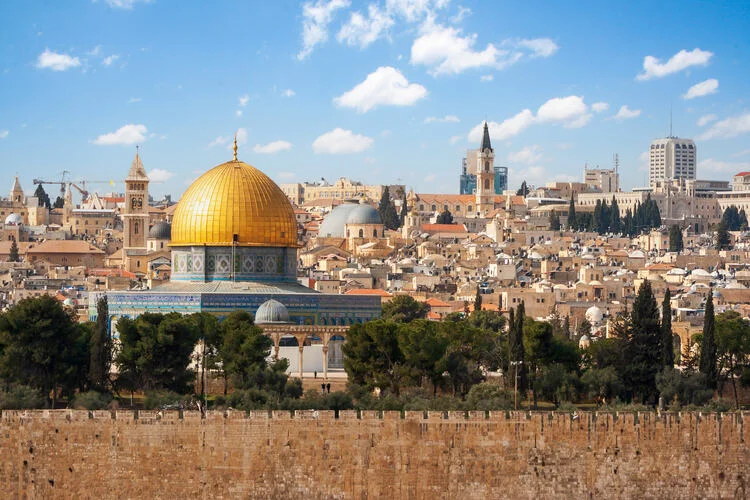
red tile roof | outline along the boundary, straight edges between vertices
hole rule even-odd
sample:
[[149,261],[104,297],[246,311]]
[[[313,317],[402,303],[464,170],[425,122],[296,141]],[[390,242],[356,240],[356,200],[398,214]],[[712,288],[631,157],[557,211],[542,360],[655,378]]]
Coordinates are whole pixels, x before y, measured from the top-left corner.
[[385,290],[377,289],[353,289],[346,292],[345,291],[345,295],[364,295],[386,297],[392,297],[393,295]]
[[459,233],[467,233],[466,227],[462,224],[422,224],[421,229],[426,232],[436,232]]

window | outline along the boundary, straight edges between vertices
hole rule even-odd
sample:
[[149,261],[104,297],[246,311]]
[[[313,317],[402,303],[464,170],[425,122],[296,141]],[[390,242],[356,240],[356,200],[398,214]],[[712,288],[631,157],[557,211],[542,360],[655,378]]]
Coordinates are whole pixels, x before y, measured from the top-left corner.
[[373,237],[377,237],[377,229],[373,229]]
[[134,223],[134,234],[138,234],[139,232],[139,225],[137,221],[135,222]]
[[489,179],[485,179],[484,182],[484,189],[489,189]]
[[363,238],[363,229],[360,229],[358,233],[359,237],[359,238]]
[[484,167],[485,172],[488,172],[489,170],[489,161],[485,161],[485,169]]

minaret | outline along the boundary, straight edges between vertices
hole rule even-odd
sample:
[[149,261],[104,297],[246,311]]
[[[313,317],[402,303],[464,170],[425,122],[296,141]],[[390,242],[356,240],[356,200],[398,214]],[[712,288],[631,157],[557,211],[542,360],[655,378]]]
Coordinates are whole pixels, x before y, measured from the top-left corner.
[[477,154],[476,171],[477,184],[476,191],[476,203],[477,211],[482,216],[486,216],[486,214],[495,208],[494,203],[495,198],[494,183],[494,160],[495,156],[494,151],[491,145],[489,132],[487,122],[485,120],[482,143]]
[[148,196],[148,188],[149,180],[137,150],[125,181],[126,188],[124,213],[122,215],[124,224],[123,235],[125,266],[127,270],[135,271],[145,266],[145,259],[140,257],[145,254],[147,246],[147,234],[149,229]]
[[18,176],[15,176],[14,182],[10,194],[10,200],[14,203],[24,203],[24,194],[22,189],[20,183]]

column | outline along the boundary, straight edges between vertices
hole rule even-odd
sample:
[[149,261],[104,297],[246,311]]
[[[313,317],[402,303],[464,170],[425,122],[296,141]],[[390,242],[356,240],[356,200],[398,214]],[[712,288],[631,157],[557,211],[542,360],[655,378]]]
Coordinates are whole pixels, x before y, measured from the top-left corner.
[[300,343],[299,348],[299,377],[301,381],[303,377],[303,353],[304,345]]
[[280,342],[281,334],[279,333],[274,333],[272,337],[274,344],[274,360],[277,361],[279,360],[279,356]]
[[323,370],[324,380],[327,381],[328,379],[327,373],[328,371],[328,347],[327,343],[325,344],[324,344],[322,348],[323,356]]

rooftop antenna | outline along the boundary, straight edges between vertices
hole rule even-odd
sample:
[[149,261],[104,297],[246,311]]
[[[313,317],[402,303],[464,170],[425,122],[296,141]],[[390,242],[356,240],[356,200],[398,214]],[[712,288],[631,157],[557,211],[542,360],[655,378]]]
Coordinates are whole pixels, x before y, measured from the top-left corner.
[[672,124],[673,126],[672,113],[672,107],[670,104],[670,120],[669,137],[672,138],[673,136],[673,129]]

